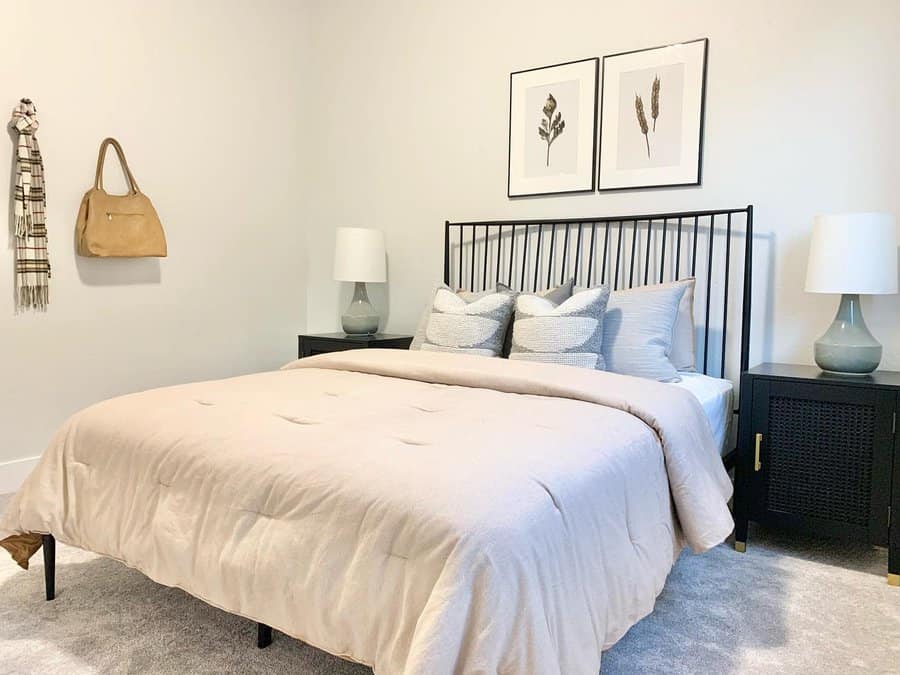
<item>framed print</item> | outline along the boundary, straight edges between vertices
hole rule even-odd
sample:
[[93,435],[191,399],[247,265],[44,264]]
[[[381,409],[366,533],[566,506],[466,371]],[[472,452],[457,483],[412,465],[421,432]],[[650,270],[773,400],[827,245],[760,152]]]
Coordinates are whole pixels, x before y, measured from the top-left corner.
[[584,60],[510,73],[510,88],[508,197],[531,196],[593,191],[596,186],[596,123],[599,58]]
[[673,186],[700,185],[701,179],[706,70],[708,38],[690,42],[605,56],[603,62],[600,127],[599,191]]

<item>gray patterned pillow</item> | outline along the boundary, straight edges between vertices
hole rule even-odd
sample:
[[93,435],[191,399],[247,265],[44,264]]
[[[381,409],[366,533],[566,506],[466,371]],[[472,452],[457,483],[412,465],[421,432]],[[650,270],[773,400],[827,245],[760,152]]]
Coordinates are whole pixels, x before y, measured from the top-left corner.
[[[572,296],[574,281],[573,278],[556,287],[539,292],[538,295],[549,299],[558,304]],[[455,292],[469,303],[496,292],[506,292],[515,295],[519,293],[504,283],[498,282],[496,288],[482,291],[469,291],[461,289]],[[421,315],[414,336],[408,349],[413,350],[421,350],[425,340],[425,332],[431,312],[431,304],[430,302]],[[510,354],[512,335],[512,322],[510,320],[505,338],[502,354],[506,358]],[[432,291],[430,298],[433,298],[438,288],[451,289],[445,284],[441,284]]]
[[[434,288],[431,293],[429,302],[422,314],[419,321],[414,335],[408,350],[421,350],[425,340],[425,331],[431,314],[433,301],[435,294],[439,288],[450,290],[450,287],[445,284],[440,284]],[[468,302],[476,300],[498,291],[507,290],[498,285],[497,291],[491,289],[480,292],[474,292],[463,290],[458,290],[457,294]]]
[[601,286],[574,296],[558,305],[546,298],[530,294],[521,294],[516,298],[515,318],[510,359],[548,362],[593,369],[604,370],[606,366],[602,351],[604,315],[610,292],[607,287]]
[[[549,300],[556,305],[561,304],[572,296],[574,285],[574,278],[571,278],[559,286],[539,291],[535,295]],[[508,327],[504,341],[502,356],[507,359],[511,352],[513,327],[515,319],[515,312],[513,318]],[[497,290],[510,292],[518,295],[519,291],[515,291],[504,283],[501,282],[497,284]]]
[[515,295],[507,292],[495,292],[480,296],[476,295],[468,299],[446,288],[439,288],[435,294],[431,312],[425,331],[425,339],[421,346],[423,351],[446,351],[467,353],[485,356],[499,356],[502,350],[505,333],[512,314]]

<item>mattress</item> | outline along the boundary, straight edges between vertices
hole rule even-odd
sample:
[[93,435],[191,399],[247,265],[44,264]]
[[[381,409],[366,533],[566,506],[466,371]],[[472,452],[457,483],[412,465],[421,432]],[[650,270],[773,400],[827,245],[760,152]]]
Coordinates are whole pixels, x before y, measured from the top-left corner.
[[726,454],[730,449],[731,424],[733,416],[733,384],[728,380],[708,376],[701,373],[685,372],[680,372],[681,382],[671,383],[675,386],[691,391],[700,403],[707,417],[717,446],[722,455]]

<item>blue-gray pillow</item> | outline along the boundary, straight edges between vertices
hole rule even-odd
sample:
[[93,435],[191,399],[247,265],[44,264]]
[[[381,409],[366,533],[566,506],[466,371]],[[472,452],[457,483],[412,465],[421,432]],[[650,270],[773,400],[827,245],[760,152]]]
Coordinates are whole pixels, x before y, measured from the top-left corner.
[[614,292],[610,296],[604,321],[602,349],[608,371],[668,382],[680,382],[680,376],[669,358],[680,304],[688,285],[683,283],[675,283],[637,287]]

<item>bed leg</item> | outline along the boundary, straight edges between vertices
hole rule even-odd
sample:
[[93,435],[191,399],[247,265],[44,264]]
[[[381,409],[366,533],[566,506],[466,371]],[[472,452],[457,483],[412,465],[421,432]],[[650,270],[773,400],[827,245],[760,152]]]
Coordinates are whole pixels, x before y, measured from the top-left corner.
[[47,534],[42,536],[42,541],[44,564],[45,584],[46,600],[51,602],[55,597],[55,538],[51,535]]
[[734,517],[735,526],[734,535],[734,550],[739,553],[745,553],[748,537],[748,528],[749,524],[747,519],[741,515],[740,511],[736,509]]
[[258,623],[258,628],[257,645],[259,649],[267,648],[272,642],[272,628],[266,624]]

